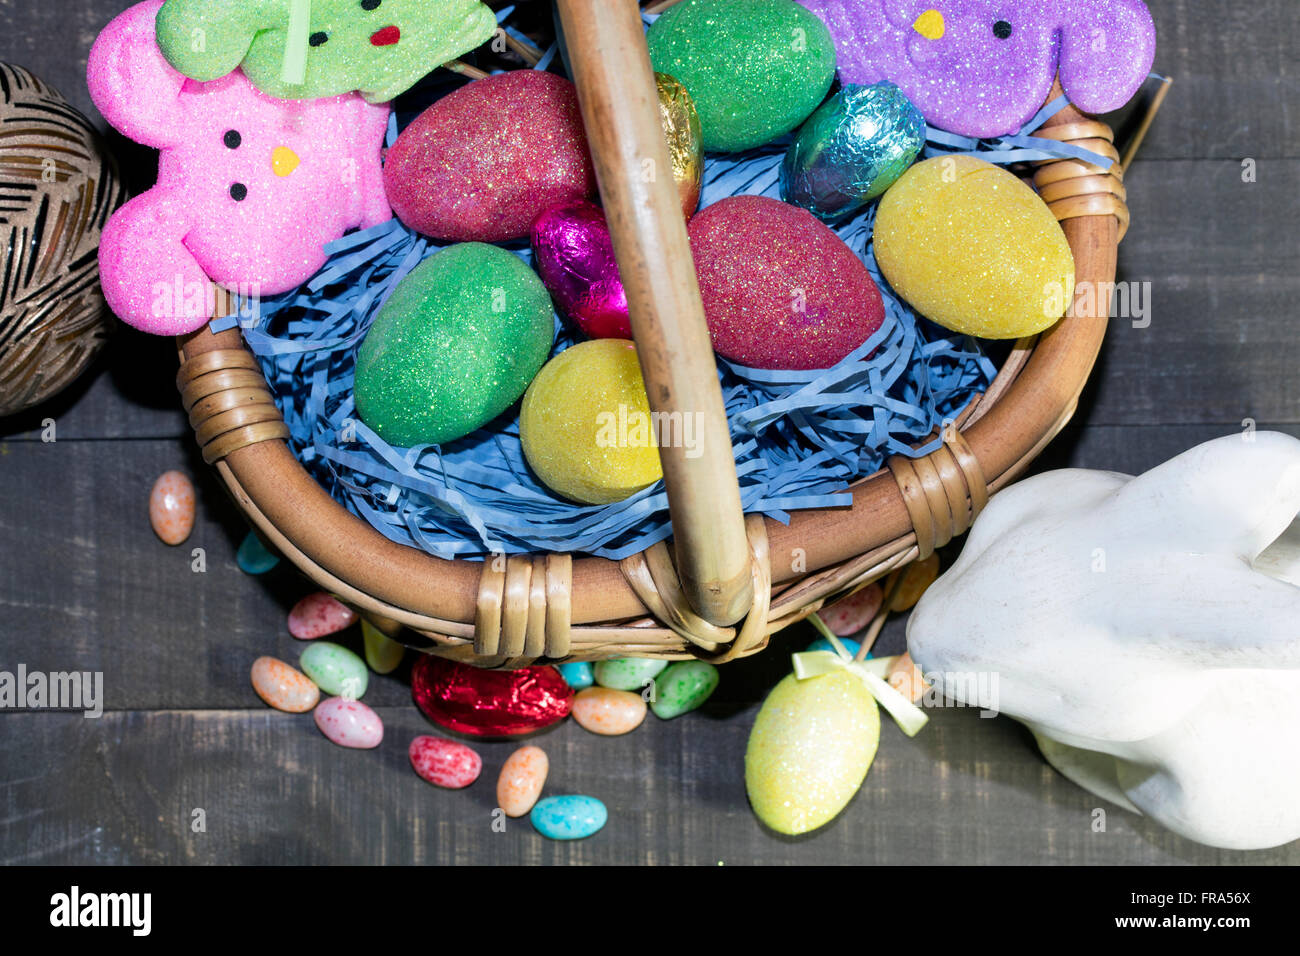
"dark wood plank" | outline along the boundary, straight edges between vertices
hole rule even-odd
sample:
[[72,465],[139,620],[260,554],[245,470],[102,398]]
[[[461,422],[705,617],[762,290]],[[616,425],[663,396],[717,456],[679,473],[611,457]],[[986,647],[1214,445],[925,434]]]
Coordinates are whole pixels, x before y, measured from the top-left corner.
[[[1254,854],[1215,851],[1176,838],[1144,819],[1111,807],[1102,834],[1091,829],[1097,801],[1052,772],[1035,754],[1028,734],[1008,720],[982,720],[971,711],[937,711],[925,733],[911,741],[890,725],[864,787],[841,817],[814,836],[792,839],[765,832],[746,806],[742,756],[753,709],[718,720],[704,713],[650,725],[625,738],[596,738],[569,722],[537,739],[552,761],[547,793],[588,792],[607,802],[611,822],[598,836],[573,844],[551,843],[534,834],[526,821],[509,821],[504,833],[492,830],[496,772],[515,744],[476,743],[485,761],[484,777],[465,792],[439,791],[420,780],[409,767],[405,745],[430,727],[413,708],[385,708],[386,739],[376,752],[343,751],[322,738],[309,717],[258,711],[117,712],[96,720],[47,713],[9,716],[0,743],[0,765],[23,769],[0,784],[0,863],[391,863],[912,864],[1300,863],[1300,845]],[[206,833],[190,830],[195,808],[206,811]]]

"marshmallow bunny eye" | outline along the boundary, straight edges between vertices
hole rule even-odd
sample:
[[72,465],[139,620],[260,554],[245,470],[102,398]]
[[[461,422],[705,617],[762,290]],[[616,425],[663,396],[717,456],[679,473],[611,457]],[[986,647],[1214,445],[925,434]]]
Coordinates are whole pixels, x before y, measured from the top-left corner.
[[235,150],[241,146],[242,142],[242,135],[236,130],[231,129],[225,132],[223,139],[223,143],[228,149]]
[[230,186],[229,193],[232,199],[237,202],[243,202],[247,197],[248,193],[248,189],[245,184],[236,182]]
[[308,41],[310,46],[314,48],[324,45],[329,40],[329,35],[324,32],[316,32],[311,34]]
[[363,10],[367,12],[372,12],[381,6],[382,0],[361,0],[360,5]]
[[995,37],[1000,40],[1005,40],[1010,38],[1013,33],[1013,26],[1009,21],[1000,19],[994,23],[992,30]]

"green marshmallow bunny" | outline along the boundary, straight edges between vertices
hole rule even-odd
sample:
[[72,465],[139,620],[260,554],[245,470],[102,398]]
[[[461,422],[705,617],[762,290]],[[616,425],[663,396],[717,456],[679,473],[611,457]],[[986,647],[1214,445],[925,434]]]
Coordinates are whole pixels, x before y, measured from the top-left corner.
[[167,60],[181,73],[200,82],[217,79],[240,67],[258,90],[280,99],[316,99],[358,90],[370,102],[385,102],[401,94],[434,68],[489,40],[498,26],[493,12],[478,0],[166,0],[156,20],[157,43]]

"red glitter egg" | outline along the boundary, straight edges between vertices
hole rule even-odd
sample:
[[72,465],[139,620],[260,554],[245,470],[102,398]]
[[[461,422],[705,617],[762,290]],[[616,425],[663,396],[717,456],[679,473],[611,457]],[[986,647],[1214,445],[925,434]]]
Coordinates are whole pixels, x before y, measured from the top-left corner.
[[720,354],[744,366],[763,369],[809,370],[830,368],[864,343],[883,323],[884,309],[881,295],[864,264],[833,231],[806,210],[767,197],[738,196],[722,200],[698,213],[688,224],[690,241],[714,349]]
[[434,103],[404,130],[387,155],[383,176],[391,208],[406,225],[425,235],[441,240],[497,242],[527,237],[537,216],[554,206],[595,196],[597,185],[574,85],[564,78],[543,71],[517,70],[474,81]]
[[535,666],[512,671],[486,670],[425,654],[415,665],[412,672],[412,689],[415,703],[430,720],[448,729],[473,736],[492,737],[514,736],[539,730],[561,720],[571,712],[574,690],[553,666]]

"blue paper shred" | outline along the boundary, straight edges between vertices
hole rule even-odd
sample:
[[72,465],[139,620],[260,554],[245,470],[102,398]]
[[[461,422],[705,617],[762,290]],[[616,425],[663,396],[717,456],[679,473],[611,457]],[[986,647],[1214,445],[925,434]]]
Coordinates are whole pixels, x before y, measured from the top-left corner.
[[[387,444],[359,419],[351,396],[356,351],[391,290],[417,265],[446,246],[416,235],[395,219],[329,244],[327,265],[304,287],[212,324],[214,329],[238,325],[263,368],[288,426],[292,451],[332,496],[392,540],[445,558],[542,551],[582,552],[619,560],[671,535],[666,495],[662,481],[613,506],[584,506],[560,498],[535,480],[522,454],[517,406],[468,437],[441,447],[396,448]],[[921,456],[938,448],[938,431],[989,385],[997,371],[973,340],[947,332],[919,318],[892,292],[875,263],[871,245],[875,206],[835,229],[871,272],[885,299],[885,323],[870,340],[832,369],[807,372],[754,370],[719,359],[719,377],[730,427],[744,509],[787,522],[793,511],[848,505],[852,483],[879,470],[891,455]],[[779,197],[778,174],[786,143],[778,142],[743,155],[707,158],[702,206],[739,193]],[[978,142],[931,129],[928,155],[968,152],[999,162],[1077,155],[1074,147],[1030,135],[1063,104],[1050,105],[1017,136]],[[580,339],[556,316],[556,354]],[[531,265],[532,251],[519,242],[508,247]]]

